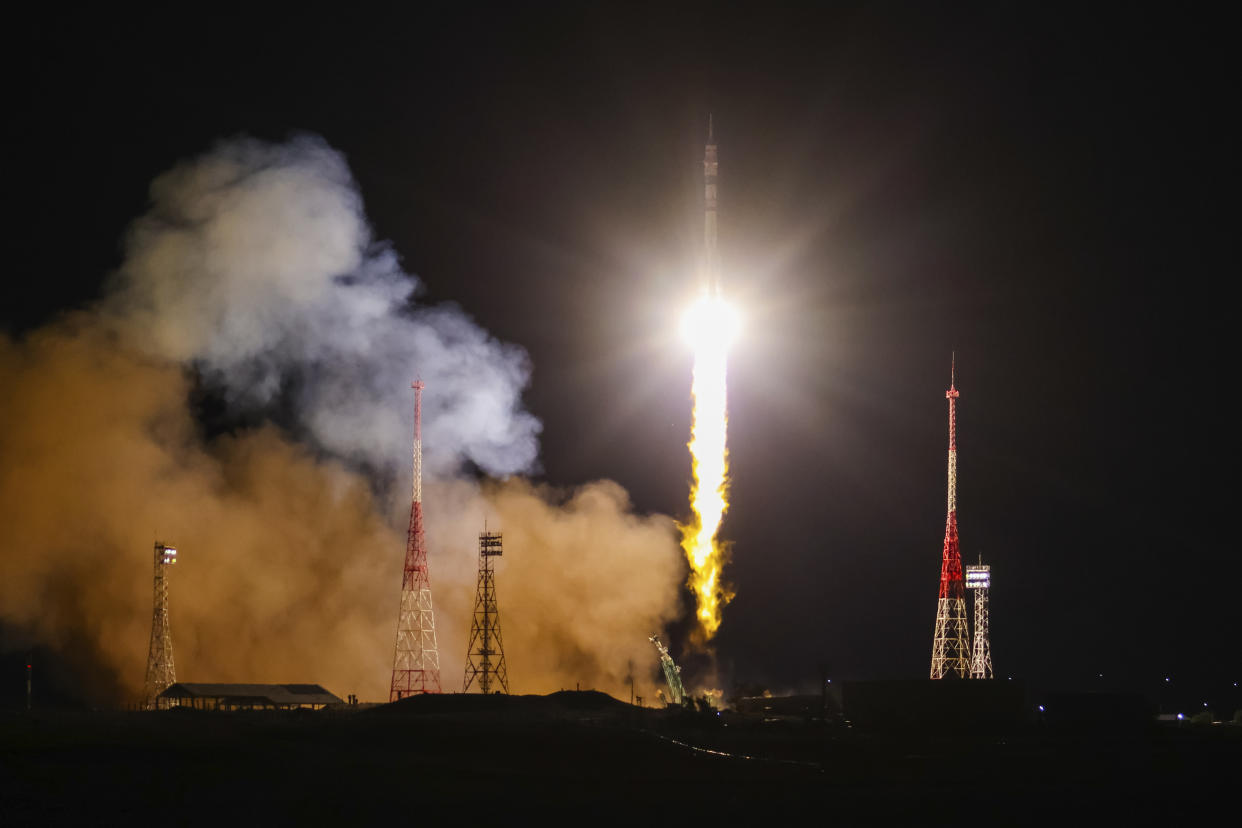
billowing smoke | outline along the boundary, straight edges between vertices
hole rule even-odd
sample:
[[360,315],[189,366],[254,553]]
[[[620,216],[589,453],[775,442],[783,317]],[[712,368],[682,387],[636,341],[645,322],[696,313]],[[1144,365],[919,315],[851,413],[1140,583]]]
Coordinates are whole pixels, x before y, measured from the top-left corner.
[[[155,179],[150,211],[131,226],[124,263],[96,309],[71,314],[19,339],[0,335],[0,617],[52,646],[86,646],[79,658],[102,663],[133,696],[141,688],[150,621],[151,547],[156,539],[178,544],[182,555],[171,573],[173,638],[179,678],[186,681],[311,681],[367,699],[385,699],[391,663],[404,535],[404,487],[394,496],[367,471],[398,469],[408,478],[413,375],[426,379],[424,426],[429,480],[425,498],[444,687],[459,687],[473,600],[477,534],[485,520],[505,533],[506,554],[498,573],[503,630],[515,692],[538,692],[581,683],[621,695],[631,662],[641,683],[655,660],[645,637],[675,615],[683,572],[671,518],[633,515],[624,491],[608,481],[557,493],[514,478],[481,486],[453,474],[467,462],[499,476],[527,470],[536,459],[538,423],[520,404],[529,369],[524,351],[497,341],[457,309],[413,305],[417,282],[402,272],[392,251],[372,238],[344,158],[317,138],[301,137],[284,144],[234,140]],[[279,410],[284,428],[266,424],[205,439],[188,403],[194,383],[204,383],[251,423]],[[99,688],[82,688],[83,694],[101,701]]]
[[539,421],[521,409],[520,396],[530,374],[524,351],[498,342],[456,309],[409,307],[418,282],[401,270],[392,249],[372,239],[359,195],[343,157],[316,136],[301,136],[281,145],[238,139],[158,177],[151,187],[152,209],[134,223],[127,238],[125,263],[117,275],[106,308],[135,346],[165,358],[193,364],[238,407],[287,406],[314,441],[329,452],[384,466],[405,455],[392,450],[410,437],[410,382],[416,373],[430,385],[423,417],[428,472],[447,472],[469,459],[490,474],[503,475],[528,469],[536,457]]
[[[458,482],[437,487],[434,507],[445,514],[452,537],[433,531],[428,539],[439,556],[441,576],[454,588],[439,592],[453,624],[441,626],[442,662],[456,665],[465,652],[469,625],[455,621],[472,617],[477,569],[477,536],[485,519],[492,530],[503,530],[504,554],[496,563],[498,604],[511,681],[519,692],[544,692],[575,687],[576,682],[624,696],[627,673],[632,667],[639,694],[651,694],[652,687],[643,680],[655,676],[656,653],[647,636],[661,628],[675,607],[686,570],[676,550],[676,526],[668,516],[634,516],[626,492],[614,482],[600,481],[566,493],[515,480],[487,485],[481,493],[472,485]],[[447,675],[447,685],[460,687],[461,673]]]

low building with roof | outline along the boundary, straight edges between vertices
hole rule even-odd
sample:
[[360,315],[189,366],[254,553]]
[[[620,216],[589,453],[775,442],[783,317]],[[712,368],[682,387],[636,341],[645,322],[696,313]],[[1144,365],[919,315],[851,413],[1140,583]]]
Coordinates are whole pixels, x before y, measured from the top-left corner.
[[345,705],[344,701],[317,684],[257,684],[189,683],[178,682],[171,685],[159,696],[158,708],[185,707],[197,710],[253,710],[257,709],[282,710],[307,709],[316,710],[335,705]]

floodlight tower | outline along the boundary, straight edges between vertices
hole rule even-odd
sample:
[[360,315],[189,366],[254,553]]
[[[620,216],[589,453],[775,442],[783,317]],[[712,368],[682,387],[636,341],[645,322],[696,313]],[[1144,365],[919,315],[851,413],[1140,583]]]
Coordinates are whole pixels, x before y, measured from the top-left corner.
[[934,634],[930,673],[930,679],[940,679],[951,674],[965,679],[969,668],[969,641],[957,523],[956,484],[956,400],[959,394],[955,386],[955,354],[951,371],[951,387],[945,392],[949,405],[948,500],[937,615]]
[[988,601],[990,585],[990,566],[982,565],[981,556],[979,565],[965,567],[965,587],[974,591],[974,623],[972,651],[970,666],[970,679],[993,679],[993,675],[988,622]]
[[[470,641],[468,647],[462,693],[467,692],[477,677],[479,690],[484,695],[491,693],[493,681],[499,684],[501,692],[508,694],[507,670],[502,640],[494,577],[493,560],[503,554],[501,533],[485,532],[479,534],[479,568],[476,601]],[[495,666],[491,665],[493,656],[498,656]]]
[[176,548],[157,541],[154,545],[154,584],[153,617],[148,660],[144,685],[144,707],[149,710],[157,709],[159,695],[176,681],[175,669],[168,610],[169,594],[165,568],[176,563]]
[[416,693],[440,693],[439,664],[423,522],[421,473],[422,467],[421,423],[421,393],[425,385],[421,380],[411,384],[415,392],[415,424],[413,448],[412,502],[404,565],[400,608],[390,689],[390,703]]

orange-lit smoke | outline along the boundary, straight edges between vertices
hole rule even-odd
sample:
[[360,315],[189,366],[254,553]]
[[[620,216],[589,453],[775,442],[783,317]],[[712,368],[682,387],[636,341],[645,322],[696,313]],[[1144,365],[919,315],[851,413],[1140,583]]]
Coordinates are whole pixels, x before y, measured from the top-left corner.
[[[404,550],[411,409],[408,380],[418,372],[426,378],[424,432],[429,457],[425,507],[444,689],[459,688],[475,588],[476,539],[485,519],[506,538],[496,584],[513,691],[532,692],[582,685],[624,695],[631,662],[638,677],[654,671],[656,660],[646,637],[676,615],[681,572],[675,523],[668,517],[633,515],[625,492],[609,481],[555,493],[516,479],[482,485],[453,478],[463,458],[503,476],[530,464],[538,425],[519,405],[527,369],[522,352],[495,341],[458,311],[412,306],[413,280],[396,268],[395,257],[370,239],[356,190],[338,154],[314,139],[300,144],[228,143],[156,180],[151,211],[131,229],[125,265],[100,303],[19,337],[0,335],[0,619],[84,666],[102,667],[121,691],[82,686],[82,696],[101,703],[135,698],[141,688],[151,621],[151,544],[157,539],[178,545],[180,555],[170,574],[171,629],[180,681],[314,682],[367,700],[387,698]],[[211,386],[229,406],[262,423],[271,406],[284,406],[296,430],[261,424],[206,437],[189,404],[194,383]]]

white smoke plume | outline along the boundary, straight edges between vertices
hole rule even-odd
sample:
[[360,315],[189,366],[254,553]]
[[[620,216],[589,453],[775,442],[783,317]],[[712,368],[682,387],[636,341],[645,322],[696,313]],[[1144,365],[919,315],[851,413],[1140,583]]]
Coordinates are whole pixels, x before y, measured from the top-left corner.
[[[408,488],[390,494],[379,480],[408,479],[413,376],[423,377],[427,526],[444,689],[459,688],[475,587],[476,539],[484,520],[505,533],[506,555],[497,577],[513,691],[538,692],[581,684],[623,696],[631,666],[640,686],[656,673],[647,636],[677,615],[684,570],[671,517],[633,515],[626,493],[607,480],[556,493],[514,477],[481,485],[454,473],[466,463],[504,477],[535,463],[539,424],[520,404],[529,369],[524,351],[497,341],[458,309],[413,305],[417,283],[372,236],[343,156],[315,137],[303,136],[279,145],[244,139],[227,142],[155,179],[149,211],[130,228],[124,262],[97,307],[65,316],[21,337],[0,337],[0,618],[6,626],[110,674],[130,701],[142,686],[151,615],[152,542],[175,542],[182,551],[170,579],[172,632],[179,680],[188,681],[310,681],[369,700],[386,700],[397,614]],[[205,438],[189,402],[196,377],[205,378],[250,425]],[[82,697],[118,702],[101,688],[81,687]],[[263,420],[277,410],[286,429]]]
[[125,262],[115,278],[107,309],[139,348],[174,361],[192,363],[237,406],[261,407],[278,401],[290,409],[321,449],[382,467],[399,457],[391,448],[409,439],[412,414],[410,383],[417,373],[429,386],[423,414],[428,473],[449,472],[467,459],[494,476],[529,470],[537,454],[538,421],[521,407],[520,396],[530,374],[524,351],[499,343],[456,308],[412,308],[417,280],[402,271],[391,248],[375,242],[364,215],[360,196],[344,158],[319,137],[302,135],[280,145],[241,138],[159,176],[151,186],[151,209],[133,224],[127,239]]

